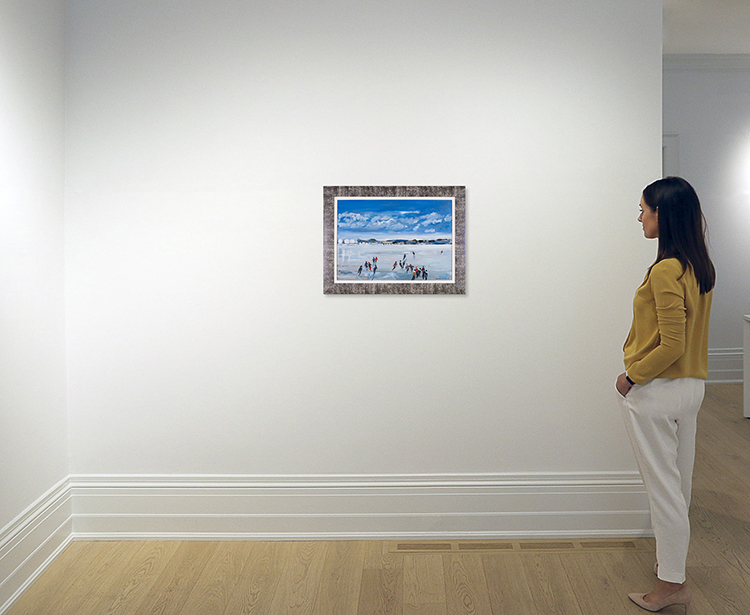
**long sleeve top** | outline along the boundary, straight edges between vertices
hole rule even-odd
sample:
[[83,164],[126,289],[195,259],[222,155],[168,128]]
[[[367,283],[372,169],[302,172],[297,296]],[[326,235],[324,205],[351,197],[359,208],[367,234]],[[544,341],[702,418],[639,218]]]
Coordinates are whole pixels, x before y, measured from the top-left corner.
[[633,306],[633,320],[630,332],[624,346],[624,362],[628,377],[637,384],[643,384],[654,378],[673,378],[690,377],[707,379],[708,334],[712,292],[700,295],[699,287],[693,271],[689,268],[683,273],[683,267],[677,259],[669,258],[655,264],[641,286],[636,291]]

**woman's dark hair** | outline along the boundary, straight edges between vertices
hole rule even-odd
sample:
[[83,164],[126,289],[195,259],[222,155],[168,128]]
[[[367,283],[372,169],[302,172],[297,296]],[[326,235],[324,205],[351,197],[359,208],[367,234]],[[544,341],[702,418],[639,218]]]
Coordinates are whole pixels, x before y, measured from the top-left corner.
[[685,272],[689,266],[693,271],[697,280],[701,294],[707,293],[714,287],[716,274],[706,246],[705,235],[705,219],[702,213],[698,197],[692,186],[685,180],[679,177],[666,177],[650,184],[643,190],[643,199],[647,206],[658,213],[658,249],[655,264],[665,259],[676,258],[682,265]]

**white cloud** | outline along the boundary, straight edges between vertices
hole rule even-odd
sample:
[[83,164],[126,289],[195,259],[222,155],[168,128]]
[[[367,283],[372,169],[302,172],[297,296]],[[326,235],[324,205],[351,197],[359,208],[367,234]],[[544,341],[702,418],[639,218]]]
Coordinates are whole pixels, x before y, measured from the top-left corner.
[[430,224],[430,225],[442,223],[444,219],[441,215],[433,212],[422,217],[422,224]]
[[366,217],[358,213],[346,212],[345,213],[339,214],[338,221],[339,226],[346,228],[366,228],[368,221]]

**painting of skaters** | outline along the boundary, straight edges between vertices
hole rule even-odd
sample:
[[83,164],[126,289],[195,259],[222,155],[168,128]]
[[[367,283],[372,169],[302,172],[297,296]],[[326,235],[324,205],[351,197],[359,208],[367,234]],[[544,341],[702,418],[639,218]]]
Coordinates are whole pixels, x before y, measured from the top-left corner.
[[391,283],[454,282],[454,198],[388,198],[342,197],[336,199],[336,257],[335,269],[337,282],[370,282]]

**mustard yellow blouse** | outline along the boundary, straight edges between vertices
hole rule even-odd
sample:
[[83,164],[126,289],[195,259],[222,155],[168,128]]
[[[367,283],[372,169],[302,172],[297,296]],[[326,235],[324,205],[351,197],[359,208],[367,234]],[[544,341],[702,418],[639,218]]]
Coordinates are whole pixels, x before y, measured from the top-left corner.
[[624,346],[624,362],[628,377],[637,384],[643,384],[654,378],[673,378],[690,377],[707,379],[708,334],[712,292],[701,295],[695,276],[690,268],[683,274],[683,267],[677,259],[672,258],[663,260],[653,266],[650,273],[636,292],[633,307],[633,320],[630,332]]

